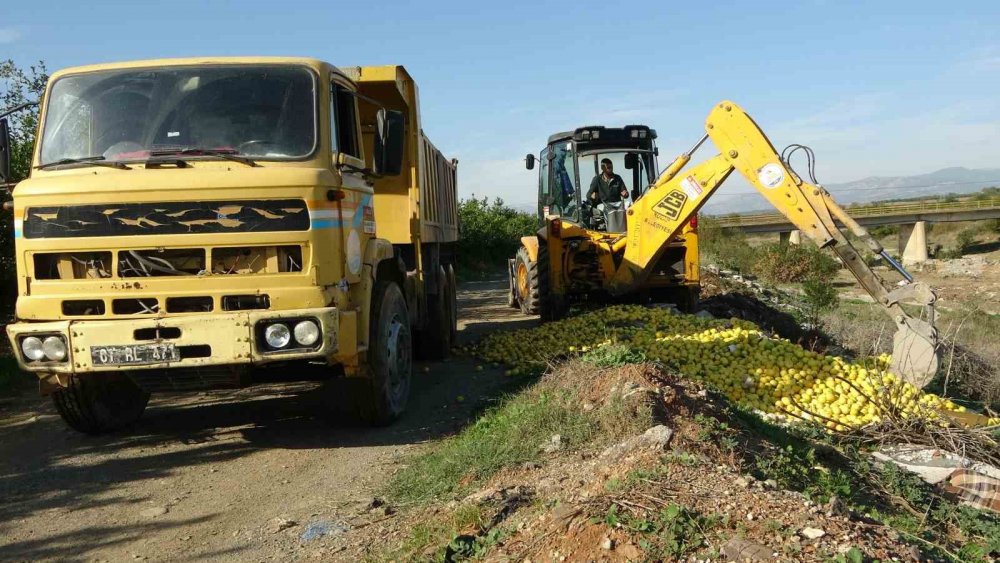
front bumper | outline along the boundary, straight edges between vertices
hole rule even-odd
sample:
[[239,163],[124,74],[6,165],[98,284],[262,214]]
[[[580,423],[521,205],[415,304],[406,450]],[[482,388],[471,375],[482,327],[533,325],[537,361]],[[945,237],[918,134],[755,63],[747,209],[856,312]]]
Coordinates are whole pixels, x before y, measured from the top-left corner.
[[[7,332],[15,355],[21,368],[46,379],[51,375],[74,374],[128,370],[145,370],[171,368],[196,368],[227,365],[256,365],[293,360],[332,358],[337,353],[339,314],[335,307],[279,311],[253,311],[219,314],[204,314],[142,319],[57,321],[51,322],[13,323],[7,326]],[[259,323],[276,319],[316,319],[322,330],[321,340],[311,349],[293,349],[268,352],[259,340],[261,331],[255,329]],[[181,358],[175,361],[119,366],[95,365],[91,355],[91,347],[172,343],[179,349]],[[61,335],[67,343],[69,352],[65,362],[26,361],[21,351],[20,340],[28,335]],[[162,337],[150,339],[148,334],[153,331]]]

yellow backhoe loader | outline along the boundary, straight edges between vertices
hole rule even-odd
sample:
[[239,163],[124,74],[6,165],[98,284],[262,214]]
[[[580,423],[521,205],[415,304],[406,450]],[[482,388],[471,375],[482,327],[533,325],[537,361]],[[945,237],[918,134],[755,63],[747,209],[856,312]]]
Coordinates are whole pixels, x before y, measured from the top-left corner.
[[[885,309],[897,326],[890,369],[921,388],[931,380],[938,369],[938,337],[934,324],[935,293],[926,285],[915,280],[869,233],[848,215],[814,177],[812,149],[801,145],[790,145],[780,156],[760,128],[737,104],[725,100],[714,107],[705,122],[706,134],[687,152],[679,156],[643,190],[633,190],[633,203],[625,212],[625,232],[602,231],[578,211],[568,214],[559,211],[583,203],[579,180],[572,191],[556,192],[565,205],[547,205],[547,201],[539,201],[543,223],[536,236],[524,237],[518,257],[510,261],[511,304],[539,313],[544,321],[564,316],[572,302],[599,296],[623,296],[648,290],[665,254],[677,248],[677,240],[697,239],[691,224],[698,211],[734,170],[741,174],[798,229],[820,247],[831,249],[878,305]],[[890,290],[840,230],[843,225],[906,279]],[[685,170],[695,151],[711,138],[720,154]],[[808,153],[810,165],[808,181],[794,171],[788,161],[798,149]],[[572,139],[592,139],[596,130],[577,129]],[[551,143],[548,154],[543,154],[543,163],[553,160]],[[634,157],[625,165],[642,166]],[[687,261],[697,269],[697,255]],[[904,310],[903,301],[919,306]],[[573,141],[562,148],[572,151]],[[686,276],[697,280],[696,271]],[[529,169],[535,159],[528,155]],[[656,161],[646,160],[646,169]]]

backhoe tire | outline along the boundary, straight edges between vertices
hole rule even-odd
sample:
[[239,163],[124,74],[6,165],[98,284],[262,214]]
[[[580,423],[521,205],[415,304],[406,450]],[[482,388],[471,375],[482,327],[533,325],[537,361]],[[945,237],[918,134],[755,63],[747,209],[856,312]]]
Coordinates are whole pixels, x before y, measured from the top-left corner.
[[538,312],[543,322],[555,321],[564,317],[568,312],[568,307],[564,300],[554,295],[550,290],[550,265],[547,246],[544,241],[540,241],[537,257],[537,265],[538,293],[539,297]]
[[453,337],[455,333],[456,311],[454,300],[454,291],[449,281],[446,268],[442,266],[439,270],[437,279],[438,293],[427,295],[427,318],[423,329],[418,333],[419,349],[418,354],[420,359],[431,360],[442,360],[449,356],[453,342]]
[[142,415],[148,403],[150,394],[139,387],[125,373],[97,374],[84,378],[71,376],[69,386],[52,394],[52,399],[57,411],[68,426],[80,432],[94,435],[112,432],[125,428],[135,423]]
[[342,398],[353,411],[353,417],[362,422],[374,426],[385,426],[395,421],[405,410],[408,400],[412,376],[412,340],[406,302],[398,285],[394,282],[378,281],[373,289],[372,298],[368,355],[366,367],[367,376],[336,380],[343,385],[345,394]]
[[521,312],[526,315],[539,315],[540,296],[539,283],[539,271],[538,262],[530,260],[527,248],[522,246],[518,250],[515,257],[514,274],[514,286]]

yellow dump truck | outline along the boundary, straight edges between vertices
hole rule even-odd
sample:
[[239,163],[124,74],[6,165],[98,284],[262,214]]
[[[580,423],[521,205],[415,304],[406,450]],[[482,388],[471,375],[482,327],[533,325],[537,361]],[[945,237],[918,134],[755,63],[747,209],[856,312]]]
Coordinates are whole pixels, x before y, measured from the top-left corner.
[[31,176],[13,189],[18,291],[15,321],[6,328],[21,367],[37,375],[67,424],[89,434],[114,430],[138,420],[152,392],[242,386],[276,373],[285,379],[329,377],[339,403],[372,424],[387,424],[404,412],[410,387],[413,350],[435,359],[447,355],[456,332],[455,245],[458,238],[455,161],[446,159],[422,133],[416,84],[402,66],[338,68],[314,59],[253,57],[141,61],[73,68],[52,75],[44,96]]

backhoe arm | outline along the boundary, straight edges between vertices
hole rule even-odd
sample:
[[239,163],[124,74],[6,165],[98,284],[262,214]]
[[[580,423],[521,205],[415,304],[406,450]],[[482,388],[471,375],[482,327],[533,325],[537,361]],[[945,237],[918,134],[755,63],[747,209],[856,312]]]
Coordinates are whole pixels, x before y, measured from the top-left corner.
[[[706,133],[719,150],[720,154],[682,173],[692,154],[705,139],[670,165],[645,194],[630,208],[623,260],[609,284],[609,290],[616,294],[626,293],[644,280],[668,244],[735,168],[780,212],[798,229],[822,248],[831,248],[876,302],[885,308],[896,324],[892,369],[919,387],[926,385],[938,370],[937,335],[933,325],[935,295],[925,284],[912,282],[912,277],[889,257],[882,247],[834,201],[828,192],[820,186],[805,182],[784,163],[766,136],[746,113],[734,103],[725,101],[713,108],[706,121]],[[882,255],[911,282],[891,292],[884,287],[881,280],[841,232],[835,221],[839,221],[865,242],[874,252]],[[927,311],[923,318],[916,318],[901,308],[900,301],[917,300]]]

